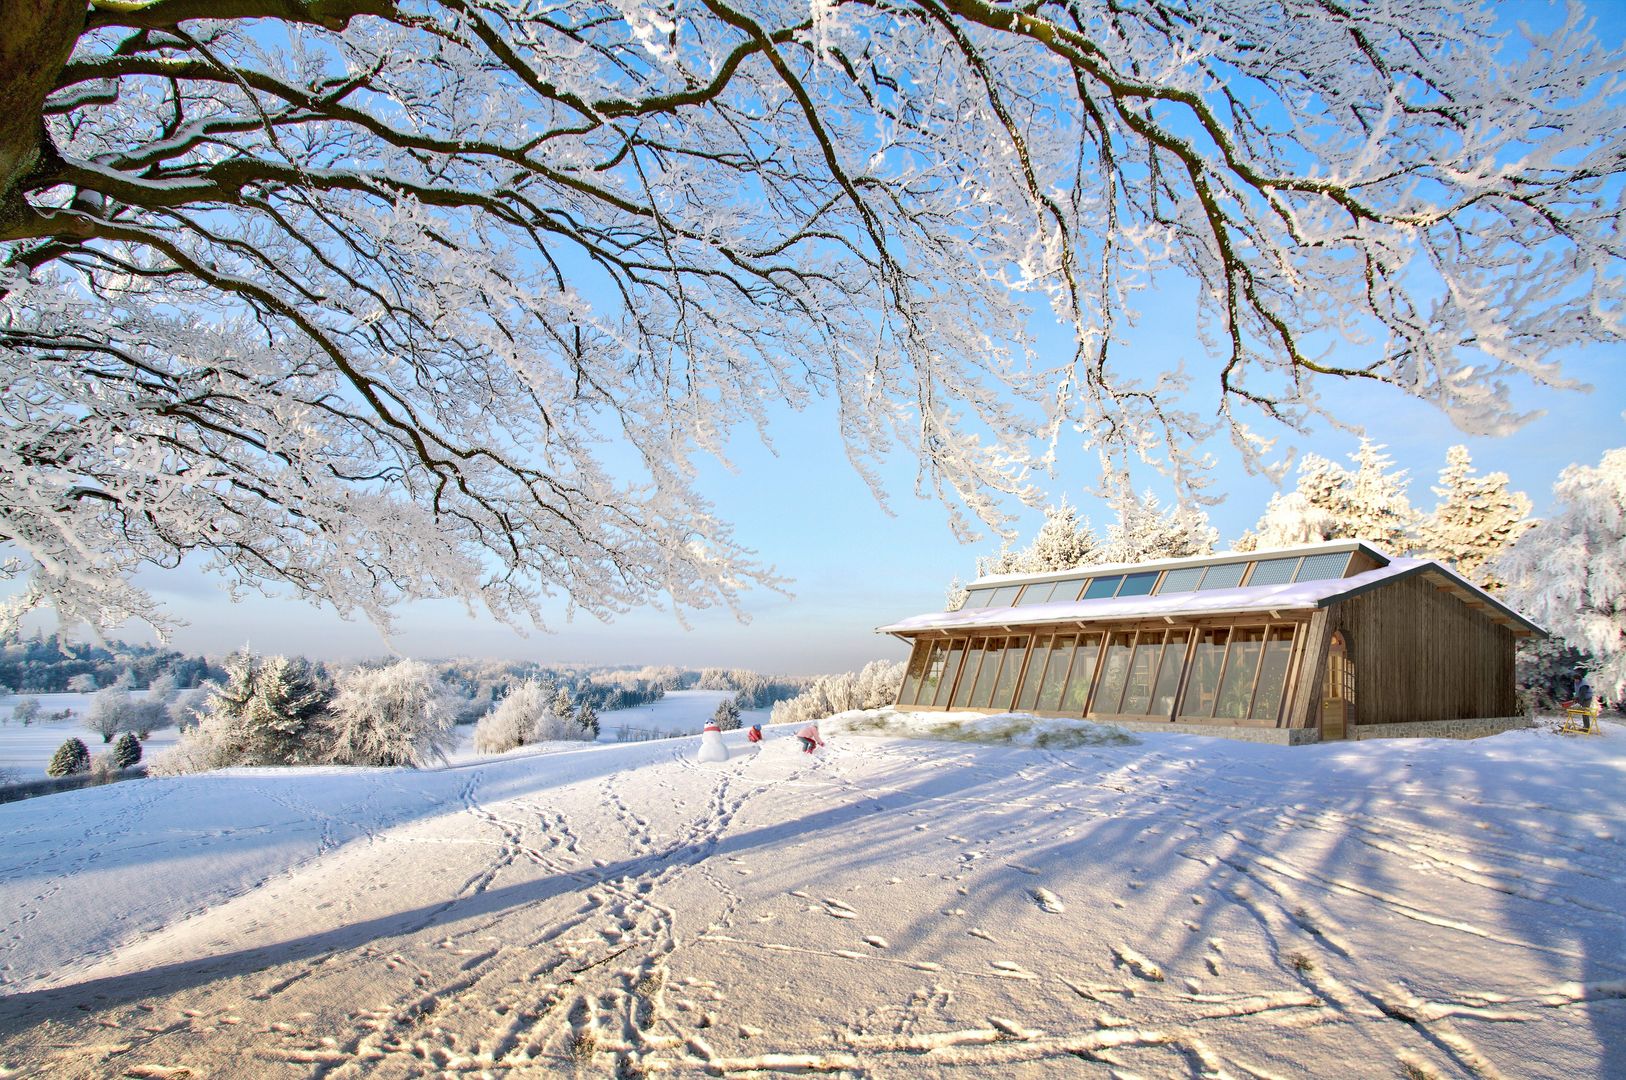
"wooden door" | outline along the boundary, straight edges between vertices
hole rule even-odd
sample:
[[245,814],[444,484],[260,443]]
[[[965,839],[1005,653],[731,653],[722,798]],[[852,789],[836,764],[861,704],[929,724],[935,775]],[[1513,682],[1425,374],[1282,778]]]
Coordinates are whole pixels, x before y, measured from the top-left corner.
[[1343,633],[1334,631],[1330,642],[1321,705],[1321,739],[1325,741],[1347,739],[1349,724],[1353,722],[1354,704],[1354,671],[1352,658],[1348,654]]

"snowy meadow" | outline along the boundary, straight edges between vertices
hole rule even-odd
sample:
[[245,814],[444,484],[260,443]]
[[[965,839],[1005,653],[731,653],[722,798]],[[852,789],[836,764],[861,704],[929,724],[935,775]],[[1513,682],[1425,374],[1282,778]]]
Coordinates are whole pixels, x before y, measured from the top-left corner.
[[0,1061],[7,1075],[794,1075],[1402,1076],[1443,1078],[1626,1076],[1626,920],[1617,903],[1626,879],[1626,727],[1583,739],[1530,730],[1469,742],[1421,740],[1279,748],[1154,733],[1081,746],[1051,721],[1041,747],[932,738],[924,721],[884,711],[846,714],[825,725],[828,749],[804,756],[782,724],[755,750],[729,732],[730,761],[699,766],[696,739],[519,751],[499,759],[431,769],[246,769],[129,783],[2,807]]

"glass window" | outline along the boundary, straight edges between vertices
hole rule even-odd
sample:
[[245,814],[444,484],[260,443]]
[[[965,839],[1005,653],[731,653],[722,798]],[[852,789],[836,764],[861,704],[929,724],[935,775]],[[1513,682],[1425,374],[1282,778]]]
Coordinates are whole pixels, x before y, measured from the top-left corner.
[[1035,638],[1031,655],[1016,703],[1016,709],[1020,711],[1030,711],[1036,709],[1046,663],[1051,654],[1052,638]]
[[1125,714],[1142,715],[1149,711],[1153,690],[1153,684],[1163,647],[1162,632],[1141,632],[1130,664],[1128,680],[1120,711]]
[[1122,580],[1122,575],[1110,575],[1091,579],[1085,589],[1082,598],[1086,600],[1112,597],[1115,593]]
[[1151,703],[1146,712],[1166,719],[1172,715],[1176,696],[1190,636],[1190,630],[1170,630],[1168,634],[1157,675]]
[[1076,639],[1070,635],[1062,635],[1055,638],[1044,675],[1037,706],[1040,711],[1055,711],[1059,710],[1068,672],[1072,659]]
[[1215,713],[1216,718],[1241,719],[1248,715],[1254,683],[1265,635],[1264,628],[1237,628],[1232,630],[1230,647],[1220,685],[1218,704]]
[[898,702],[905,705],[914,703],[916,694],[921,684],[921,678],[926,668],[928,657],[931,651],[931,642],[924,640],[917,640],[914,645],[898,697]]
[[1024,606],[1049,602],[1056,583],[1046,582],[1029,584],[1024,590],[1017,602],[1017,606]]
[[977,708],[985,708],[990,704],[991,694],[1005,645],[1005,638],[991,638],[986,641],[981,664],[978,669],[969,701],[970,706]]
[[[950,696],[959,671],[966,646],[966,639],[956,639],[950,643],[941,679],[931,702],[937,706],[948,706]],[[926,703],[924,696],[920,699],[922,704]]]
[[1135,636],[1134,632],[1120,631],[1110,634],[1092,711],[1100,713],[1116,713],[1122,696],[1128,673],[1133,643]]
[[1280,708],[1293,644],[1294,626],[1279,626],[1271,629],[1263,653],[1251,717],[1255,719],[1276,721]]
[[1006,607],[1012,606],[1022,587],[1021,585],[1009,585],[996,588],[989,601],[987,606],[991,608]]
[[1203,574],[1204,567],[1188,567],[1165,571],[1163,579],[1157,590],[1158,594],[1182,593],[1195,590]]
[[970,589],[963,609],[975,609],[987,606],[995,590],[990,587]]
[[1130,574],[1125,576],[1122,585],[1118,591],[1117,596],[1136,596],[1147,595],[1151,593],[1158,577],[1157,571]]
[[1294,572],[1300,561],[1298,557],[1281,558],[1255,562],[1252,575],[1248,580],[1250,586],[1286,584],[1293,581]]
[[1089,579],[1081,577],[1067,579],[1057,582],[1052,598],[1052,602],[1072,602],[1081,598],[1081,594]]
[[1028,637],[1014,637],[1007,639],[1005,652],[992,696],[989,702],[990,707],[1003,711],[1011,710],[1015,706],[1014,698],[1017,680],[1020,676],[1027,649]]
[[1209,590],[1236,587],[1240,582],[1247,565],[1244,561],[1237,563],[1226,563],[1209,566],[1205,575],[1198,588],[1202,590]]
[[1205,717],[1212,716],[1227,642],[1228,631],[1224,629],[1207,629],[1199,631],[1191,661],[1190,671],[1180,709],[1180,716]]
[[969,705],[971,695],[985,651],[986,638],[973,638],[966,651],[966,657],[951,698],[949,704],[954,707],[965,707]]
[[1080,636],[1065,694],[1061,704],[1062,710],[1075,715],[1083,715],[1094,675],[1102,634],[1085,634]]
[[1340,552],[1306,556],[1294,581],[1309,581],[1333,579],[1342,577],[1350,559],[1350,552]]

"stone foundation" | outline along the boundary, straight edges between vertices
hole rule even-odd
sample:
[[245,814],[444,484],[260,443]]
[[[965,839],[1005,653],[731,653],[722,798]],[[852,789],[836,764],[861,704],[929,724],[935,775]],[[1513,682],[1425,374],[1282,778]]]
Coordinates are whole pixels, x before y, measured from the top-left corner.
[[1316,729],[1298,728],[1275,728],[1225,725],[1197,722],[1126,721],[1113,719],[1100,721],[1131,731],[1136,731],[1192,734],[1251,742],[1295,746],[1317,742],[1319,738]]
[[1508,731],[1533,727],[1533,721],[1524,715],[1510,717],[1478,718],[1367,725],[1357,725],[1351,729],[1351,739],[1358,740],[1381,738],[1441,738],[1468,739],[1489,736]]

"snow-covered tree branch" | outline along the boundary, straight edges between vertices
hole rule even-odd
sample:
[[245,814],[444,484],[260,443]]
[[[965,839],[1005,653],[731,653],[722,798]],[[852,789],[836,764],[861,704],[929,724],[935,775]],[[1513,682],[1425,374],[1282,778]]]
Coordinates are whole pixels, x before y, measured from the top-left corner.
[[[546,593],[603,616],[651,602],[705,608],[771,578],[694,489],[694,463],[742,424],[766,427],[769,403],[833,398],[850,456],[862,474],[899,448],[919,457],[921,484],[951,505],[956,527],[1001,522],[1001,496],[1035,499],[1028,471],[1074,428],[1118,463],[1138,452],[1194,484],[1193,440],[1209,422],[1173,404],[1183,374],[1118,355],[1135,293],[1161,272],[1195,278],[1215,358],[1211,406],[1251,454],[1260,417],[1297,425],[1319,410],[1317,388],[1353,378],[1385,381],[1436,403],[1467,430],[1497,430],[1516,420],[1507,380],[1562,381],[1549,358],[1574,342],[1621,340],[1621,58],[1594,42],[1578,9],[1560,34],[1503,51],[1487,11],[1452,0],[1402,0],[1370,10],[1307,0],[1215,4],[854,0],[531,6],[479,0],[52,0],[7,15],[0,42],[0,538],[14,552],[0,572],[30,582],[7,613],[43,603],[97,624],[163,616],[128,577],[199,551],[240,585],[279,583],[383,623],[401,598],[458,595],[514,622],[538,619]],[[1027,335],[1034,303],[1075,330],[1069,355],[1038,357]]]

